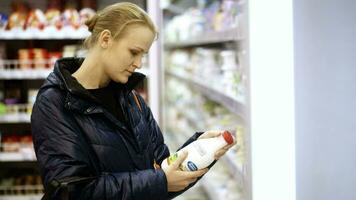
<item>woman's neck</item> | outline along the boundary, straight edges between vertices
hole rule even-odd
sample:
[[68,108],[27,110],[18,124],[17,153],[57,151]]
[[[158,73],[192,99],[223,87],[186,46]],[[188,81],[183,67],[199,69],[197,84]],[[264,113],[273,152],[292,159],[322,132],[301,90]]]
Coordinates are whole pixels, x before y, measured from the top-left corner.
[[103,69],[100,65],[100,60],[99,55],[89,51],[88,54],[84,60],[82,64],[78,70],[72,74],[83,87],[87,89],[95,89],[104,87],[108,85],[110,81],[110,79],[105,73]]

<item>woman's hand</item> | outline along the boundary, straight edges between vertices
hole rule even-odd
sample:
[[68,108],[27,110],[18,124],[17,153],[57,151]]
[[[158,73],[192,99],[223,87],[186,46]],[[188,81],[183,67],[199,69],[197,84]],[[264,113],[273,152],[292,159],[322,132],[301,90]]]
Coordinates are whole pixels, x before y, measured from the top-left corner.
[[168,192],[175,192],[180,191],[184,189],[194,182],[200,177],[205,174],[208,170],[207,168],[205,169],[200,170],[191,172],[187,171],[183,171],[179,168],[181,164],[186,158],[188,154],[185,150],[184,152],[183,152],[179,155],[176,161],[163,170],[167,178]]
[[[224,147],[216,151],[214,156],[215,158],[215,160],[217,160],[225,154],[230,148],[236,144],[236,140],[234,137],[234,142],[232,144],[224,146]],[[198,139],[200,139],[216,137],[220,136],[225,131],[217,131],[213,130],[211,131],[207,131],[201,135]]]

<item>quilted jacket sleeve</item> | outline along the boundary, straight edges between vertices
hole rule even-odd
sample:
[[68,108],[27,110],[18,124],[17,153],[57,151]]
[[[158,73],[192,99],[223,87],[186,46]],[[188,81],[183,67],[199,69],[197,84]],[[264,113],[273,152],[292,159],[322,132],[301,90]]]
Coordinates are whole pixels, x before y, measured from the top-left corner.
[[[74,188],[70,193],[70,199],[144,199],[166,199],[167,189],[167,185],[164,171],[151,169],[134,172],[120,173],[107,173],[97,174],[90,163],[89,146],[74,124],[70,119],[70,114],[63,109],[59,99],[54,96],[50,99],[43,95],[39,95],[34,106],[31,118],[33,136],[36,155],[43,179],[46,188],[51,180],[74,176],[85,177],[96,176],[97,178],[79,187]],[[51,199],[59,199],[58,191]]]
[[[154,140],[153,143],[156,144],[154,152],[155,160],[156,158],[157,163],[161,164],[162,161],[170,155],[170,154],[169,150],[167,146],[164,142],[164,139],[161,131],[149,107],[145,104],[143,99],[139,96],[140,102],[143,106],[144,110],[146,113],[146,117],[149,123],[150,128],[151,128]],[[172,199],[178,196],[186,191],[192,187],[199,181],[201,177],[195,182],[190,184],[188,187],[181,191],[177,192],[168,192],[168,199]],[[184,147],[197,139],[203,132],[197,132],[184,143],[178,150]],[[216,163],[214,162],[209,168],[214,164]]]

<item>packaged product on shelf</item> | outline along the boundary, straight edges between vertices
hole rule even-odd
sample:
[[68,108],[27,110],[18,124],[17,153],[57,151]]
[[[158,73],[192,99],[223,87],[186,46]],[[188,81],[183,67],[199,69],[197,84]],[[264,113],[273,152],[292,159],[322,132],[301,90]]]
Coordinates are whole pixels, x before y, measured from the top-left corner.
[[5,91],[5,96],[4,103],[7,104],[16,104],[20,103],[21,96],[21,92],[19,88],[11,88],[10,90],[10,88]]
[[28,16],[26,21],[25,26],[26,29],[30,29],[31,31],[38,30],[43,30],[46,24],[47,23],[45,14],[39,9],[35,9],[31,10]]
[[189,20],[191,24],[189,28],[189,35],[193,37],[199,36],[200,35],[204,33],[205,29],[205,24],[207,23],[202,11],[199,9],[193,9],[189,12],[191,12],[190,16],[190,20]]
[[32,141],[32,137],[31,135],[27,135],[25,136],[21,136],[19,140],[20,147],[19,152],[20,153],[21,153],[23,159],[26,160],[34,160],[36,159],[34,151],[34,149]]
[[48,52],[48,61],[49,65],[48,66],[49,68],[53,68],[56,61],[57,60],[62,57],[62,52]]
[[48,66],[47,61],[47,51],[46,49],[36,48],[34,49],[32,49],[33,67],[33,68],[38,69],[42,69],[47,67]]
[[162,168],[167,168],[171,164],[177,160],[178,156],[182,154],[185,151],[189,152],[186,158],[181,165],[181,170],[186,171],[194,171],[202,169],[208,167],[215,160],[214,156],[216,151],[227,145],[233,144],[234,139],[230,132],[226,131],[222,135],[212,138],[206,138],[197,140],[188,145],[166,159],[162,163]]
[[244,50],[240,51],[239,50],[237,54],[238,58],[239,65],[240,79],[240,83],[238,86],[238,96],[241,97],[245,97],[241,100],[242,102],[246,101],[247,89],[248,82],[247,71],[246,71],[248,64],[247,65],[247,60],[246,51]]
[[96,12],[95,11],[95,10],[91,8],[86,7],[82,9],[79,12],[80,17],[80,21],[81,25],[84,25],[86,21],[87,20],[94,16]]
[[239,2],[235,0],[224,0],[220,1],[214,1],[210,3],[203,1],[199,1],[201,5],[197,8],[190,8],[185,12],[172,18],[165,26],[165,41],[169,42],[173,42],[189,40],[193,37],[204,36],[208,32],[219,32],[227,30],[234,29],[238,27],[239,21],[240,9]]
[[236,154],[237,161],[239,166],[244,166],[246,163],[246,153],[244,129],[242,126],[237,126],[236,131],[236,139],[237,143],[236,145],[238,148],[238,150]]
[[0,43],[0,69],[2,69],[6,68],[6,64],[8,63],[5,62],[6,54],[6,47],[5,43]]
[[235,0],[224,0],[221,5],[221,8],[224,15],[223,25],[222,28],[226,30],[227,29],[231,28],[239,26],[238,25],[238,13],[239,15],[238,6],[239,2],[238,2]]
[[22,69],[27,69],[32,68],[32,63],[30,62],[32,58],[31,51],[28,49],[19,49],[18,52],[19,64],[19,68]]
[[198,48],[196,51],[199,57],[199,62],[197,62],[197,67],[195,73],[197,75],[201,74],[201,78],[209,80],[215,83],[220,83],[221,81],[221,69],[217,63],[217,57],[216,59],[217,50],[213,49],[202,48]]
[[6,105],[4,103],[0,102],[0,116],[6,114]]
[[241,186],[237,184],[236,180],[232,178],[232,176],[234,172],[227,170],[223,162],[217,162],[214,166],[214,170],[209,171],[202,179],[203,184],[205,189],[209,195],[210,199],[214,199],[235,200],[240,200],[244,199],[242,193]]
[[8,21],[8,16],[6,14],[2,13],[0,13],[0,30],[6,29],[5,28]]
[[238,86],[240,83],[240,74],[238,70],[238,67],[235,56],[235,52],[231,50],[225,50],[220,53],[222,60],[222,64],[221,68],[223,72],[223,81],[222,85],[225,90],[226,93],[231,95],[233,96],[237,96],[238,94],[237,90]]
[[76,9],[72,8],[66,8],[62,14],[62,21],[63,25],[65,28],[69,28],[78,29],[80,26],[80,17],[79,13]]
[[53,8],[49,8],[45,13],[45,14],[47,21],[47,27],[45,27],[49,29],[54,28],[58,29],[57,30],[61,29],[63,25],[61,21],[61,14],[59,9]]
[[212,23],[213,27],[213,30],[219,31],[223,30],[224,14],[222,9],[220,8],[218,9],[217,9],[214,15]]
[[63,57],[74,57],[76,54],[76,50],[77,52],[78,46],[76,45],[65,45],[63,48],[63,54],[62,52]]
[[27,15],[29,11],[29,5],[23,2],[19,1],[12,3],[12,11],[9,17],[8,22],[6,28],[8,30],[14,29],[15,30],[22,31],[25,27],[27,16]]
[[2,135],[1,144],[2,148],[2,152],[16,152],[18,151],[20,147],[19,142],[19,137],[15,135]]

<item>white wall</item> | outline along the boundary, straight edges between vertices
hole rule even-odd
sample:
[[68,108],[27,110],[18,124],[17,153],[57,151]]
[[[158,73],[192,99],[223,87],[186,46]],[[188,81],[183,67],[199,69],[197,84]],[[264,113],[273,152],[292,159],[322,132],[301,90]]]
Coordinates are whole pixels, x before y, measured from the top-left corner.
[[297,200],[356,200],[356,194],[356,115],[356,0],[294,0],[294,7],[295,64],[296,105],[296,144]]

